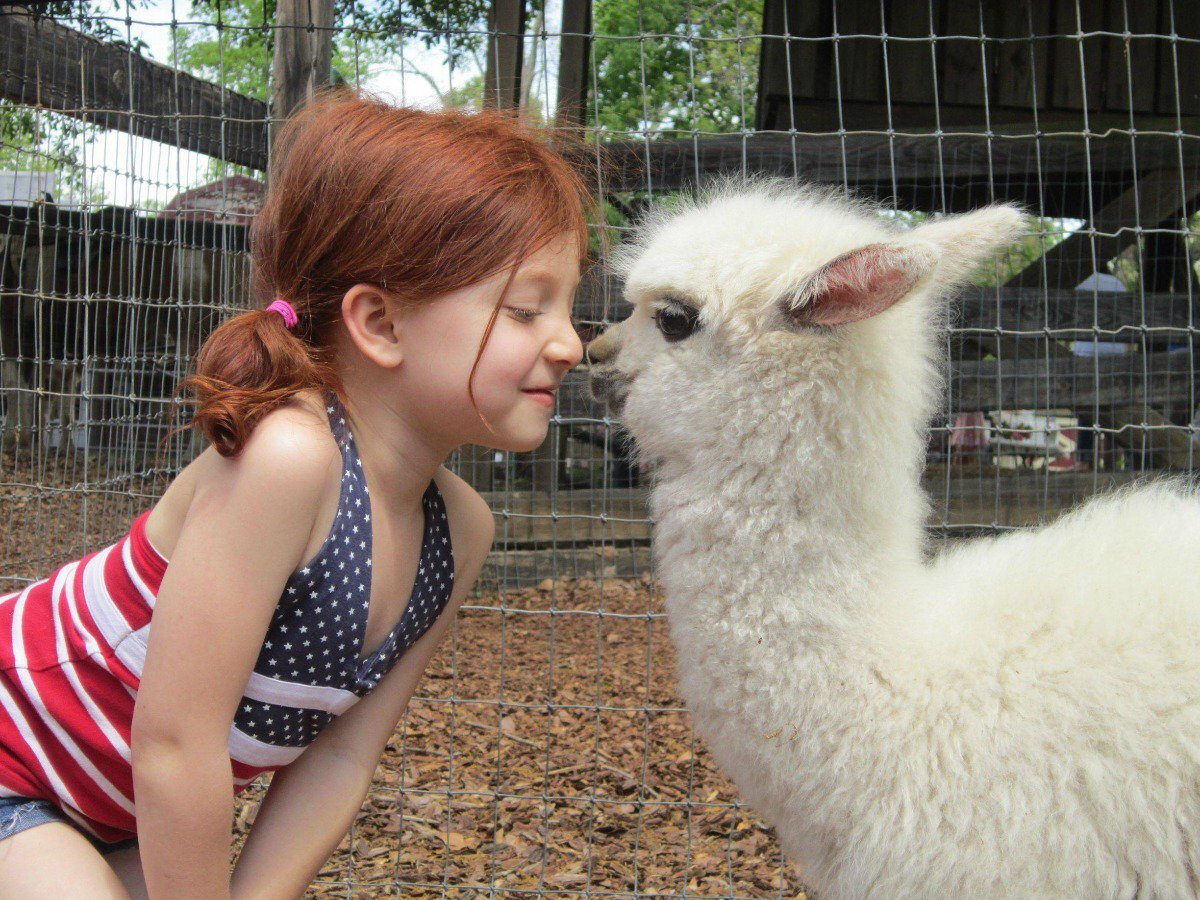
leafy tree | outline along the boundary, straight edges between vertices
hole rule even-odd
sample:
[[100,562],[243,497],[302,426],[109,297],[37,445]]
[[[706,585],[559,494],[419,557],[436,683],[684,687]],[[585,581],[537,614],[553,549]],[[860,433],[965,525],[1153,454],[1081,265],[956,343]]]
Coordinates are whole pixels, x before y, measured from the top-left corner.
[[447,64],[459,68],[469,56],[478,60],[479,51],[485,46],[487,18],[491,0],[424,0],[418,3],[403,4],[403,0],[336,0],[338,10],[364,32],[390,42],[394,49],[396,41],[414,37],[428,49],[438,46],[447,50]]
[[[274,25],[276,14],[276,0],[192,0],[192,17],[204,19],[204,24],[179,26],[171,55],[171,63],[202,78],[265,102],[270,99],[270,76],[274,51]],[[347,20],[347,3],[335,6],[342,19],[335,18],[332,69],[348,81],[360,81],[368,77],[384,42],[376,35]]]
[[593,10],[596,95],[588,106],[598,110],[598,125],[602,130],[623,136],[633,130],[653,137],[672,132],[734,132],[753,127],[758,75],[759,41],[751,36],[761,33],[762,0],[728,0],[700,3],[689,0],[596,0]]
[[[643,130],[654,136],[671,129],[729,132],[752,126],[758,63],[758,41],[750,37],[761,30],[761,0],[722,0],[712,3],[689,0],[596,0],[593,15],[597,37],[593,50],[598,82],[599,125],[607,134]],[[415,39],[428,48],[443,48],[448,65],[482,72],[489,0],[443,0],[405,5],[399,0],[335,0],[334,66],[348,81],[360,80],[394,60],[402,40]],[[249,95],[266,99],[269,81],[275,0],[193,0],[193,12],[210,24],[180,27],[174,59],[180,67]],[[441,98],[448,104],[477,104],[482,96],[482,76],[474,76]],[[528,10],[527,34],[536,34],[543,26],[544,7],[534,2]],[[524,95],[534,106],[536,76],[524,79]],[[408,64],[410,73],[429,78]],[[530,108],[535,119],[542,111]]]

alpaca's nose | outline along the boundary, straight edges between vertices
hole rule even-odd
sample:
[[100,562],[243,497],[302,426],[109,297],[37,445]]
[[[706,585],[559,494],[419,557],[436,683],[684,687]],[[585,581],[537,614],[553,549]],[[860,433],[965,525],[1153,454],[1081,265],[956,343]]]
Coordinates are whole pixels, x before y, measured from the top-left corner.
[[616,332],[617,326],[609,326],[601,336],[588,343],[585,348],[585,358],[589,366],[603,364],[609,361],[615,354],[618,347]]

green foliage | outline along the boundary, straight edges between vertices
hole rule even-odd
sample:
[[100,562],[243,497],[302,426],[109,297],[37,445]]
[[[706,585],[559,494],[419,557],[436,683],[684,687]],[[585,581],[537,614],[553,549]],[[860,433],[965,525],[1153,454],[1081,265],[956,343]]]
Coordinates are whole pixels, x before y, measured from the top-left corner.
[[439,46],[446,50],[448,63],[456,68],[461,67],[467,57],[476,55],[484,45],[490,0],[422,0],[418,3],[404,3],[400,0],[337,0],[337,12],[347,24],[351,24],[376,40],[387,43],[394,53],[397,41],[413,36],[428,49]]
[[[711,3],[671,0],[649,4],[641,0],[597,0],[593,15],[598,36],[594,46],[601,128],[606,132],[648,131],[652,136],[676,128],[726,133],[752,126],[758,63],[758,41],[748,37],[761,30],[761,0],[721,0]],[[482,68],[489,0],[427,0],[419,4],[404,4],[399,0],[336,0],[334,66],[348,81],[361,83],[372,71],[397,60],[401,41],[414,38],[427,48],[441,47],[450,66]],[[180,26],[171,61],[190,72],[259,99],[268,97],[275,0],[192,0],[192,17],[208,24]],[[441,98],[448,105],[478,105],[482,99],[482,77],[473,75]],[[535,30],[539,10],[530,4],[528,32]],[[541,118],[541,110],[529,109],[532,118]],[[637,40],[642,31],[652,36]]]
[[0,170],[32,172],[53,172],[58,174],[56,200],[69,199],[74,202],[102,203],[104,194],[96,179],[89,179],[84,153],[96,134],[96,127],[77,119],[56,113],[19,106],[0,98]]
[[754,126],[760,43],[751,36],[761,32],[762,0],[723,0],[698,4],[687,0],[596,0],[594,7],[596,95],[589,103],[589,120],[597,108],[600,129],[622,136],[632,131],[655,137],[672,131],[735,132]]
[[268,101],[273,42],[273,36],[269,25],[274,21],[274,0],[241,0],[231,3],[214,0],[193,0],[191,18],[203,20],[209,24],[180,26],[177,30],[170,60],[172,64],[199,77],[260,100]]
[[131,43],[125,39],[125,29],[114,26],[114,21],[120,24],[128,15],[132,16],[148,0],[67,0],[53,0],[53,2],[39,3],[30,10],[35,15],[53,20],[88,35],[140,53],[144,50],[144,43],[136,39]]
[[599,208],[603,221],[599,221],[595,216],[589,215],[588,227],[589,235],[589,252],[594,260],[606,260],[621,239],[622,230],[628,226],[629,221],[626,215],[612,202],[606,198],[602,198]]
[[463,106],[478,109],[483,106],[484,84],[484,79],[482,75],[474,75],[463,83],[452,88],[448,91],[440,94],[442,105],[449,107],[458,107]]
[[[172,64],[201,78],[265,102],[270,101],[276,0],[192,0],[190,19],[204,23],[182,25],[177,28],[170,58]],[[346,21],[350,4],[335,4],[335,16],[331,66],[333,77],[358,83],[367,78],[382,48],[382,42]],[[258,175],[253,170],[212,158],[207,166],[205,178],[211,180],[235,174]]]

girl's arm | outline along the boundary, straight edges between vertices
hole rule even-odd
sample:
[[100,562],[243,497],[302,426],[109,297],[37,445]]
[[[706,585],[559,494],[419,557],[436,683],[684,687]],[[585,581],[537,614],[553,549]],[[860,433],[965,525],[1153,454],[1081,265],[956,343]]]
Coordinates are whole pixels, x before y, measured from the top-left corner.
[[134,710],[131,745],[141,859],[150,896],[171,898],[228,897],[233,785],[227,744],[233,716],[261,648],[264,635],[290,572],[299,564],[313,527],[321,495],[340,459],[336,446],[301,420],[299,411],[288,407],[265,417],[237,459],[216,458],[214,475],[196,489],[156,599],[145,664]]
[[[494,534],[494,518],[485,501],[463,483],[453,491],[462,498],[462,534],[451,534],[455,546],[464,550],[455,554],[455,585],[446,608],[426,634],[412,645],[373,691],[332,722],[297,760],[275,773],[233,876],[233,893],[236,898],[300,898],[349,829],[362,803],[381,757],[429,661],[451,627],[458,608],[471,589],[491,547]],[[445,491],[448,508],[452,510],[450,492]]]

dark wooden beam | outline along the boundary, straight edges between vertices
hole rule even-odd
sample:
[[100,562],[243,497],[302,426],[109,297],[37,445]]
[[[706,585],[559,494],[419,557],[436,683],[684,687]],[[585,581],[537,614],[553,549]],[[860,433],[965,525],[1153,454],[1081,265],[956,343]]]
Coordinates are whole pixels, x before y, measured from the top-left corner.
[[659,191],[693,188],[697,171],[703,180],[721,174],[755,172],[856,187],[911,182],[939,185],[972,180],[988,186],[993,196],[1001,199],[1014,191],[1025,192],[1038,168],[1046,178],[1071,179],[1101,171],[1112,178],[1133,171],[1159,170],[1193,172],[1200,168],[1200,141],[1179,141],[1171,136],[1137,135],[1136,154],[1127,134],[1034,136],[1026,135],[994,135],[894,136],[871,134],[795,134],[758,132],[748,135],[671,138],[647,141],[619,140],[606,145],[616,166],[612,191],[645,190],[649,181]]
[[1200,336],[1200,293],[1120,293],[1006,286],[999,288],[970,287],[952,304],[954,328],[984,336],[1002,335],[1048,338],[1058,340],[1091,340],[1137,342],[1143,338],[1181,342]]
[[589,83],[589,62],[591,39],[591,0],[563,0],[558,87],[556,111],[556,124],[560,127],[575,127],[583,125],[587,120],[585,109]]
[[[1173,131],[1179,118],[1200,115],[1200,17],[1195,16],[1195,4],[1158,0],[1122,4],[1068,0],[1010,0],[1006,2],[933,3],[929,0],[889,0],[885,3],[819,3],[808,0],[764,0],[758,128],[775,129],[796,122],[798,127],[884,130],[893,124],[902,130],[952,124],[957,112],[965,124],[998,124],[1007,116],[1022,116],[1027,123],[1034,108],[1043,129],[1051,115],[1068,117],[1068,129],[1104,132],[1106,117],[1120,128],[1135,124],[1139,132],[1154,130],[1151,120],[1169,117]],[[817,126],[800,125],[812,118]]]
[[[788,128],[794,120],[797,129],[809,132],[835,131],[839,128],[855,131],[886,131],[890,117],[896,128],[906,133],[933,136],[939,126],[946,133],[983,133],[994,127],[1028,127],[1032,120],[1029,103],[1000,107],[990,106],[986,112],[978,105],[942,103],[935,108],[928,98],[923,101],[857,101],[843,100],[841,106],[828,100],[801,100],[774,92],[760,101],[767,115],[758,121],[775,124],[771,130]],[[1079,112],[1039,108],[1038,123],[1044,132],[1082,131],[1083,123]],[[1089,115],[1088,125],[1095,134],[1111,129],[1128,130],[1130,122],[1128,113],[1107,112]],[[1174,131],[1179,123],[1173,116],[1140,115],[1137,120],[1138,131]],[[1199,120],[1193,115],[1183,120],[1184,133],[1194,133]]]
[[487,57],[484,84],[484,106],[499,108],[514,108],[519,106],[525,18],[525,0],[492,0],[488,24]]
[[950,408],[958,410],[1027,409],[1067,408],[1084,411],[1092,409],[1132,404],[1171,405],[1188,401],[1196,396],[1197,373],[1192,370],[1189,352],[1164,352],[1116,357],[1093,358],[1073,356],[1061,351],[1058,357],[1008,360],[967,360],[951,365],[949,378]]
[[1053,288],[1071,288],[1092,273],[1107,271],[1106,263],[1136,241],[1143,229],[1154,229],[1180,215],[1200,192],[1200,175],[1194,167],[1186,168],[1182,174],[1177,166],[1146,172],[1129,189],[1096,212],[1088,224],[1048,251],[1009,282],[1012,286],[1031,287],[1043,284]]
[[1189,293],[1200,287],[1197,283],[1188,241],[1189,231],[1184,221],[1195,204],[1189,204],[1188,208],[1161,224],[1159,228],[1145,235],[1140,257],[1141,285],[1146,291]]
[[[1000,288],[968,287],[953,303],[952,327],[957,334],[989,336],[997,333],[1035,340],[1090,340],[1131,342],[1168,340],[1179,343],[1195,339],[1200,328],[1200,294],[1160,293],[1101,293],[1005,287]],[[42,207],[0,207],[0,231],[40,243],[107,238],[236,252],[248,250],[247,229],[242,226],[140,215],[128,208],[109,207],[89,213],[49,205]],[[621,281],[606,270],[595,267],[581,282],[575,305],[575,318],[582,324],[594,323],[599,331],[605,324],[625,319],[630,309],[623,299]]]
[[273,89],[271,115],[275,122],[281,122],[329,81],[332,51],[333,19],[333,0],[277,0],[272,71]]
[[124,48],[89,37],[17,6],[0,9],[0,95],[22,106],[52,110],[81,120],[260,170],[267,166],[266,104],[144,58]]

